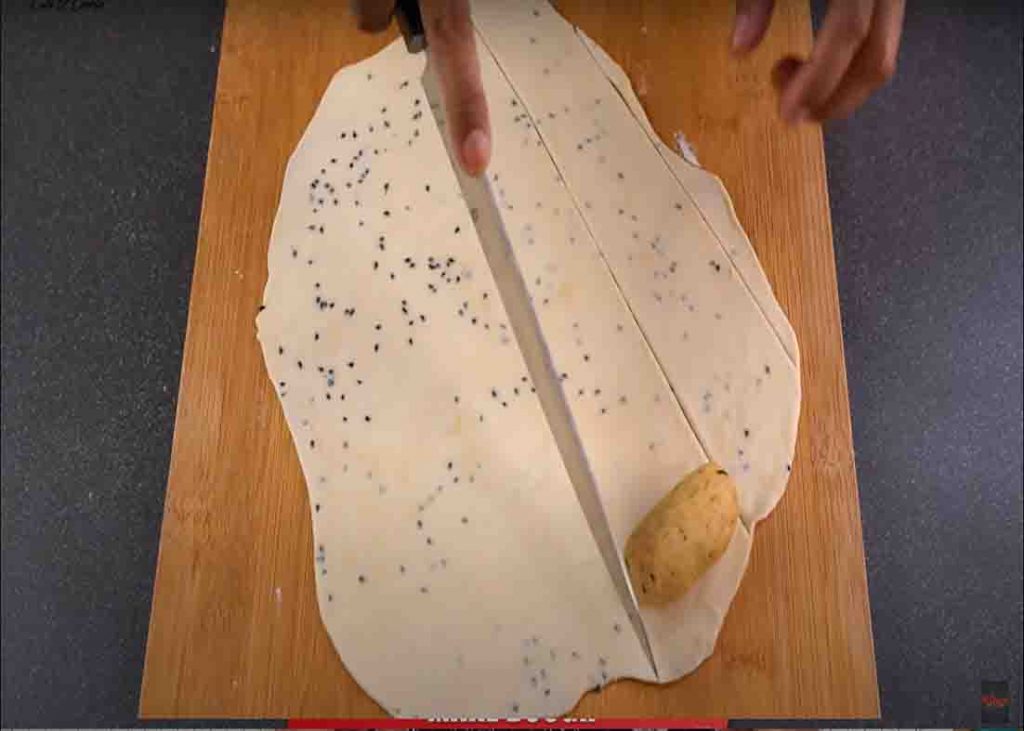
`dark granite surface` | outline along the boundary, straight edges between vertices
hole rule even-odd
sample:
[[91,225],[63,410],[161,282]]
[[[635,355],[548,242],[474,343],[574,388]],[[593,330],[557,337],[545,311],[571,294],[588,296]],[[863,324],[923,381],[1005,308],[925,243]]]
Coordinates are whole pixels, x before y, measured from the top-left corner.
[[[3,4],[2,213],[2,724],[7,725],[131,725],[135,717],[207,145],[222,9],[217,3],[107,0],[100,9],[42,10],[30,0],[14,0]],[[918,727],[978,724],[980,680],[1007,680],[1013,693],[1013,721],[1020,724],[1022,643],[1022,263],[1021,4],[1008,2],[950,11],[920,2],[910,11],[898,79],[853,120],[830,128],[826,147],[879,676],[886,724]]]
[[144,651],[207,149],[222,9],[211,3],[109,1],[98,10],[31,10],[30,0],[14,0],[3,4],[2,104],[2,583],[2,725],[98,725],[134,720]]
[[968,726],[978,724],[980,681],[1005,680],[1011,683],[1015,723],[1020,724],[1024,610],[1022,544],[1022,328],[1022,231],[1022,85],[1020,4],[975,4],[970,12],[941,12],[921,2],[909,14],[898,74],[891,86],[851,121],[832,127],[826,137],[829,186],[877,662],[884,720],[900,724]]

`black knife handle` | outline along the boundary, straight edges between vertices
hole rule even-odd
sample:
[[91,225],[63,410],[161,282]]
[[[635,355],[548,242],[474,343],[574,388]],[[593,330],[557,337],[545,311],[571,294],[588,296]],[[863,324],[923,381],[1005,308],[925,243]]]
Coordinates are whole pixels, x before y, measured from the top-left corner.
[[396,0],[395,15],[408,50],[411,53],[416,53],[426,48],[426,37],[418,0]]

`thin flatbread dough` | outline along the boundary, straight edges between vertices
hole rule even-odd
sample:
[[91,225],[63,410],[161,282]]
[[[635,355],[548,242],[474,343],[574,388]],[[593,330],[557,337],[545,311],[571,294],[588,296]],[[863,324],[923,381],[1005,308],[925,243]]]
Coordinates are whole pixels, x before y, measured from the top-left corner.
[[[621,677],[655,680],[605,572],[526,372],[420,82],[424,61],[397,43],[336,75],[289,163],[268,254],[268,280],[258,327],[267,367],[282,404],[309,490],[320,614],[343,661],[361,686],[391,714],[413,716],[551,715],[568,711],[583,692]],[[560,163],[560,136],[551,137],[535,106],[551,94],[543,84],[520,84],[515,49],[503,51],[494,23],[507,21],[521,25],[520,43],[573,42],[567,78],[549,70],[552,84],[598,88],[606,106],[620,104],[633,129],[617,118],[627,144],[642,140],[665,175],[654,185],[691,205],[694,214],[653,217],[642,233],[657,225],[673,258],[654,267],[669,276],[684,268],[709,279],[706,247],[746,243],[696,207],[708,191],[688,196],[694,181],[671,173],[639,108],[630,111],[613,85],[615,65],[596,61],[593,52],[547,4],[504,2],[475,3],[483,75],[496,136],[491,176],[513,245],[620,548],[637,522],[684,474],[712,458],[733,470],[747,512],[725,554],[678,602],[642,612],[662,682],[690,672],[709,655],[747,563],[754,521],[771,509],[785,485],[785,471],[771,468],[790,461],[795,430],[751,441],[751,457],[737,460],[745,438],[723,414],[728,408],[769,430],[776,420],[758,421],[758,409],[799,406],[799,384],[784,371],[789,359],[776,322],[756,313],[778,308],[756,260],[714,286],[730,322],[706,328],[752,338],[742,359],[704,347],[698,375],[712,383],[714,408],[705,412],[679,392],[691,353],[652,335],[660,320],[679,316],[638,302],[635,271],[615,252],[618,233],[581,202],[590,195],[580,170]],[[766,396],[745,408],[729,392],[754,388],[741,380],[748,363],[780,369],[778,378],[760,378]],[[641,162],[623,161],[619,171],[632,174]]]
[[[733,475],[739,485],[741,514],[748,527],[769,513],[780,497],[788,479],[799,412],[799,369],[755,295],[747,280],[751,275],[763,277],[761,270],[738,270],[719,236],[714,232],[637,119],[573,28],[545,1],[480,0],[473,4],[474,22],[486,47],[519,97],[560,172],[634,316],[706,452]],[[493,115],[505,111],[492,101]]]
[[289,164],[269,250],[269,276],[258,326],[266,364],[282,404],[308,486],[314,530],[314,557],[321,615],[345,665],[363,688],[391,714],[417,716],[552,714],[570,709],[585,690],[621,676],[652,677],[591,538],[512,337],[441,140],[419,83],[423,63],[398,44],[336,75]]
[[[478,40],[482,77],[491,104],[494,151],[488,172],[525,281],[531,286],[534,306],[603,501],[619,551],[623,552],[629,535],[646,513],[684,476],[709,460],[663,374],[567,186],[522,102],[483,43]],[[668,680],[693,670],[708,655],[745,566],[749,550],[749,531],[738,530],[729,551],[682,600],[660,607],[644,607],[641,611],[661,680]]]
[[651,125],[635,92],[624,71],[601,47],[581,30],[577,28],[576,33],[608,79],[619,93],[686,194],[696,206],[713,234],[718,240],[774,329],[785,349],[799,371],[799,350],[793,329],[776,299],[751,243],[739,222],[731,201],[719,178],[677,153],[662,141]]

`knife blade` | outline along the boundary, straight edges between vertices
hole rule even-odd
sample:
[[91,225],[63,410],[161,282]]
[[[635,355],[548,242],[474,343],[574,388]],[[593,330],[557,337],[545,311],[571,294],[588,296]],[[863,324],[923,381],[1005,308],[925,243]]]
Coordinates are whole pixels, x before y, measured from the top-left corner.
[[[446,124],[439,80],[427,48],[428,56],[422,83],[428,102],[442,135],[491,272],[540,403],[593,538],[623,608],[642,647],[655,678],[659,676],[651,647],[622,557],[617,547],[569,405],[560,384],[562,379],[555,368],[508,234],[503,223],[490,181],[485,174],[473,178],[462,169],[445,128]],[[428,47],[417,4],[414,0],[398,0],[396,11],[407,47],[413,53]]]

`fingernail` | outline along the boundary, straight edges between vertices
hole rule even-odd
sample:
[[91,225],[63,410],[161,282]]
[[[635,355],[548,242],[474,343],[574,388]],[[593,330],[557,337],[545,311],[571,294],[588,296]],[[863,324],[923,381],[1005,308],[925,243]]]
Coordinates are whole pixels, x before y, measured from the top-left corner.
[[752,20],[751,14],[745,13],[741,13],[736,16],[734,24],[734,30],[732,40],[732,49],[734,52],[744,50],[749,45],[750,37],[753,31]]
[[465,139],[462,145],[462,162],[467,172],[475,176],[483,172],[489,162],[490,150],[490,142],[486,133],[480,129],[474,129]]

